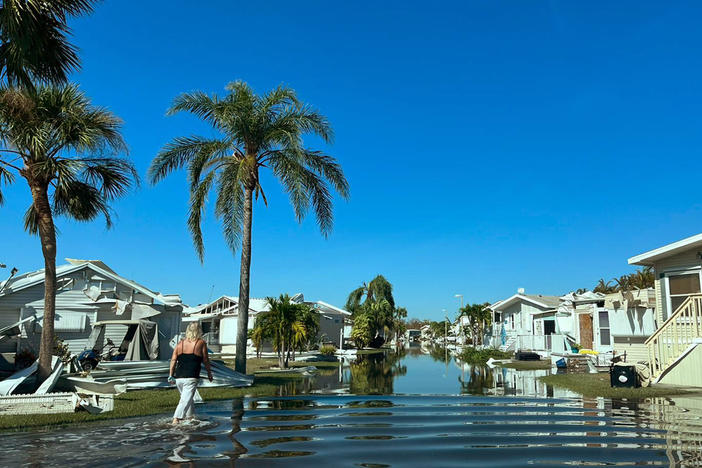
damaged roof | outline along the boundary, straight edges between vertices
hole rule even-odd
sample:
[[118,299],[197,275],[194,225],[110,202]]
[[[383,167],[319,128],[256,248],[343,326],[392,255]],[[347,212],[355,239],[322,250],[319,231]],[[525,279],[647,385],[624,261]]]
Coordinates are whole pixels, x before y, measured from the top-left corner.
[[[66,259],[69,263],[57,266],[56,271],[57,279],[77,271],[87,268],[107,278],[120,283],[150,297],[156,302],[166,305],[183,305],[179,295],[164,295],[160,293],[152,291],[144,286],[120,276],[100,260],[88,260]],[[15,276],[5,281],[0,283],[0,297],[7,296],[17,291],[39,284],[43,283],[44,279],[44,269],[41,269]]]

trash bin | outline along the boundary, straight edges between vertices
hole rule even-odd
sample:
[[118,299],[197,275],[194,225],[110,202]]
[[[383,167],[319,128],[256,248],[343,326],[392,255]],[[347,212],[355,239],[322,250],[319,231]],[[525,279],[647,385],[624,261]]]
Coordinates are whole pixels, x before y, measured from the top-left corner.
[[611,387],[616,387],[633,388],[640,387],[640,384],[638,374],[634,365],[625,365],[619,364],[611,367],[610,370],[610,381]]

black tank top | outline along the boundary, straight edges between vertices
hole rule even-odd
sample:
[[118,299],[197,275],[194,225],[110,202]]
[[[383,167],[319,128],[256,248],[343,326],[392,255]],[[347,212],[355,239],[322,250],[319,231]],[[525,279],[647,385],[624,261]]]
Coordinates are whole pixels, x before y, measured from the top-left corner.
[[[202,356],[197,355],[193,353],[182,353],[177,356],[176,362],[175,377],[178,378],[199,378],[200,376],[202,360],[203,360]],[[192,350],[195,351],[195,345]]]

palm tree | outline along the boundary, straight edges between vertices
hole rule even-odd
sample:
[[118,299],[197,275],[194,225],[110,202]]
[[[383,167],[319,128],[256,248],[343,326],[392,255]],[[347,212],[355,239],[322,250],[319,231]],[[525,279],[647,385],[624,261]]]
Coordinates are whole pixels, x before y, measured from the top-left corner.
[[120,133],[121,120],[104,108],[97,107],[74,85],[60,87],[50,86],[31,89],[0,89],[0,182],[11,183],[18,174],[26,180],[32,195],[32,202],[24,218],[25,230],[40,237],[45,267],[45,286],[44,311],[39,358],[40,376],[48,375],[54,341],[54,322],[56,279],[56,233],[54,217],[63,215],[78,221],[89,221],[103,214],[109,228],[111,224],[109,203],[126,192],[132,184],[138,182],[136,171],[128,160],[113,156],[126,150],[126,145]]
[[224,97],[197,92],[183,94],[176,98],[168,113],[189,112],[205,121],[221,134],[217,139],[195,136],[175,138],[160,151],[149,168],[149,179],[154,184],[166,177],[170,172],[188,166],[190,186],[190,210],[188,224],[198,256],[203,261],[204,249],[201,228],[201,219],[205,209],[207,196],[212,191],[216,191],[215,214],[222,222],[225,239],[233,252],[241,245],[241,261],[238,312],[238,327],[235,364],[236,371],[245,373],[251,260],[251,232],[254,196],[267,202],[259,177],[261,169],[269,169],[281,183],[288,196],[300,223],[312,206],[322,233],[326,237],[332,230],[333,221],[331,185],[344,199],[349,197],[349,186],[340,166],[333,157],[304,147],[302,137],[307,134],[317,135],[329,144],[333,138],[333,132],[326,118],[309,106],[299,101],[294,90],[282,86],[262,95],[256,95],[248,85],[242,82],[234,82],[227,86],[228,93]]
[[605,282],[605,281],[602,277],[593,289],[593,292],[598,293],[607,294],[612,293],[617,291],[618,289],[616,285],[612,285],[612,281]]
[[345,308],[353,315],[361,307],[363,303],[377,302],[383,299],[387,300],[391,307],[395,309],[395,301],[392,293],[393,287],[391,283],[382,275],[378,275],[368,283],[363,282],[361,286],[353,291],[349,294]]
[[491,314],[487,304],[469,304],[460,309],[459,314],[459,318],[462,316],[467,316],[473,341],[473,345],[482,344],[483,329],[491,324]]
[[81,68],[76,47],[69,42],[70,29],[66,23],[68,18],[90,14],[97,0],[4,0],[0,7],[0,74],[9,85],[32,88],[36,82],[63,84],[67,82],[67,77],[70,72]]
[[262,313],[257,317],[253,332],[260,340],[271,339],[278,355],[280,368],[287,368],[292,354],[296,349],[301,349],[310,343],[315,337],[319,328],[317,314],[311,311],[308,305],[293,303],[287,295],[281,295],[279,299],[267,298],[270,310]]

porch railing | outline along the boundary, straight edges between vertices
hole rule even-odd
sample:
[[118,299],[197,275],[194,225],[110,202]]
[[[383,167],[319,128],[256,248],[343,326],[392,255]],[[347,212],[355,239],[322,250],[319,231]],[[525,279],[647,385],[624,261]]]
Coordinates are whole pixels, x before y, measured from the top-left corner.
[[652,379],[657,379],[664,372],[681,356],[696,339],[701,337],[702,329],[702,294],[689,296],[660,327],[645,342],[648,349],[650,374]]

